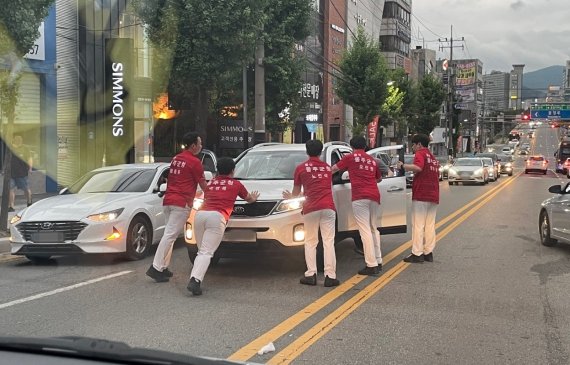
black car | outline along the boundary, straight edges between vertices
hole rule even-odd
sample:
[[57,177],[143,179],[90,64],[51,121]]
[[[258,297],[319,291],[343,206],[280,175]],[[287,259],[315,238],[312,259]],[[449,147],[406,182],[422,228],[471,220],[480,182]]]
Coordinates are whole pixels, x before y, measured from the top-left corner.
[[513,174],[513,157],[509,155],[501,154],[502,155],[498,155],[499,163],[499,170],[500,174],[507,174],[508,176],[512,176]]

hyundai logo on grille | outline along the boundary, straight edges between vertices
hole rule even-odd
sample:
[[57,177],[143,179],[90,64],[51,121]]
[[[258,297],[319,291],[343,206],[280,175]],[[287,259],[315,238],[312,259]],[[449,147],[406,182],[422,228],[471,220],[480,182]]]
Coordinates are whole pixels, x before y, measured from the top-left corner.
[[241,214],[245,213],[245,208],[242,206],[236,206],[233,208],[233,212],[237,214]]
[[52,228],[53,227],[53,223],[51,222],[45,222],[41,223],[41,229],[48,230]]

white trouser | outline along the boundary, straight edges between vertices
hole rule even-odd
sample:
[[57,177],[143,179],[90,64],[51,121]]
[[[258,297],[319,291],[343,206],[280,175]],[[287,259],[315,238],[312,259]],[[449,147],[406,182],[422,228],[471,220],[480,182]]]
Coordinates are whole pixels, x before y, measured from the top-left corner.
[[309,213],[304,215],[305,243],[305,257],[307,268],[304,276],[312,276],[317,273],[316,250],[318,243],[318,233],[320,229],[323,242],[324,260],[324,271],[325,275],[332,279],[336,279],[336,260],[334,243],[335,235],[335,222],[336,214],[334,210],[330,209],[324,209]]
[[209,266],[212,257],[219,246],[222,240],[226,226],[226,221],[224,217],[221,213],[214,211],[197,211],[194,222],[194,231],[196,235],[196,240],[198,248],[198,252],[192,269],[191,276],[200,281],[202,281]]
[[412,254],[419,256],[419,255],[431,253],[434,249],[436,241],[435,221],[436,219],[437,204],[429,202],[412,200]]
[[169,266],[171,258],[174,243],[182,232],[190,212],[190,208],[168,205],[163,207],[163,211],[165,216],[165,228],[163,236],[160,241],[154,257],[153,264],[154,268],[161,272]]
[[357,200],[352,202],[353,213],[358,227],[363,246],[365,261],[367,267],[375,267],[382,263],[381,247],[380,240],[380,234],[377,228],[378,226],[378,218],[380,203],[366,199],[362,200]]

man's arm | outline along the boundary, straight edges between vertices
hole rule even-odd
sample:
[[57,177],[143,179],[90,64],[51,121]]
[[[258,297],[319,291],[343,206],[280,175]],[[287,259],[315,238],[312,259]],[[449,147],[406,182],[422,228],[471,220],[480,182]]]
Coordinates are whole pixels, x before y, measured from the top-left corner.
[[405,164],[401,161],[400,160],[398,164],[401,169],[403,167],[405,171],[411,171],[415,173],[418,173],[422,171],[422,168],[414,164]]
[[207,188],[207,183],[205,179],[200,179],[198,183],[202,191],[205,191]]

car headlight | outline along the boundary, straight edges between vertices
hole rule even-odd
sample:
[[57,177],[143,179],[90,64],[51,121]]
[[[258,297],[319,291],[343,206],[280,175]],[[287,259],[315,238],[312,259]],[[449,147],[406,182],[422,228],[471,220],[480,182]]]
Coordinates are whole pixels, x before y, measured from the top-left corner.
[[443,171],[448,170],[450,169],[450,165],[446,165],[442,168],[445,170]]
[[512,164],[511,163],[507,163],[506,166],[508,168],[512,167]]
[[21,215],[17,214],[13,216],[10,221],[10,224],[14,225],[15,224],[21,220]]
[[440,166],[439,168],[439,172],[443,172],[443,167]]
[[481,169],[478,169],[474,171],[474,175],[482,175],[483,173],[483,168],[479,168]]
[[305,200],[305,197],[297,197],[299,198],[288,199],[281,201],[275,210],[274,213],[279,213],[296,210],[301,209]]
[[107,222],[112,221],[118,218],[121,213],[123,212],[124,208],[120,208],[115,210],[101,213],[94,214],[87,217],[87,219],[97,222]]
[[204,202],[204,199],[199,198],[195,198],[193,202],[193,209],[198,210],[201,208]]
[[457,175],[457,171],[453,168],[449,168],[449,174],[452,175]]

